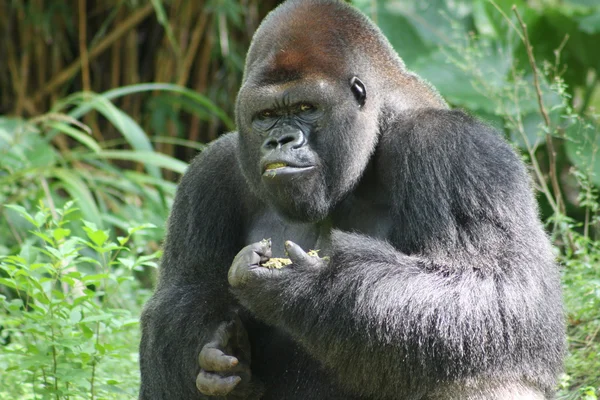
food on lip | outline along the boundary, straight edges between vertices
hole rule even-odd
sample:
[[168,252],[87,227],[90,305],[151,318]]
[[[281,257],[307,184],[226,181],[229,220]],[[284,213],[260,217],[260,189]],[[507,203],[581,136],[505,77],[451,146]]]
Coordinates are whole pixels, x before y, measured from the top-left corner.
[[287,166],[287,164],[282,162],[274,162],[276,163],[271,163],[267,164],[265,170],[270,170],[285,167]]

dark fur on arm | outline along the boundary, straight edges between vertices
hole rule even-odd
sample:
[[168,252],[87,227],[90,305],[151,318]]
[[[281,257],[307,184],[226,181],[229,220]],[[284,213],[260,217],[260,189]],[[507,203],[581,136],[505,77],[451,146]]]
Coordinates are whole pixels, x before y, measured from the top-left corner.
[[[196,376],[199,372],[198,355],[203,345],[207,343],[219,324],[230,317],[236,300],[228,293],[227,271],[234,256],[241,246],[241,200],[245,186],[237,168],[235,153],[237,139],[232,134],[221,138],[194,160],[180,184],[168,224],[168,231],[156,292],[146,305],[142,317],[142,339],[140,347],[140,364],[142,379],[140,399],[198,399],[202,398],[195,385]],[[234,187],[239,193],[230,193]]]

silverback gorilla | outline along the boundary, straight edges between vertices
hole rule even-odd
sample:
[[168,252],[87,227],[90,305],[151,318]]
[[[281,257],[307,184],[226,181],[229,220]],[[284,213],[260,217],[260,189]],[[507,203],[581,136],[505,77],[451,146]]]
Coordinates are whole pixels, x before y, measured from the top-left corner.
[[[376,26],[351,6],[335,0],[289,0],[269,14],[256,33],[247,56],[243,83],[236,102],[237,132],[221,137],[194,160],[180,183],[170,218],[158,285],[142,316],[141,369],[141,400],[225,398],[234,399],[456,399],[551,399],[564,352],[564,331],[559,272],[541,224],[524,165],[497,132],[460,111],[450,109],[435,90],[407,69]],[[280,269],[263,267],[267,259],[287,256],[293,263]],[[305,253],[310,249],[320,249],[319,258]]]

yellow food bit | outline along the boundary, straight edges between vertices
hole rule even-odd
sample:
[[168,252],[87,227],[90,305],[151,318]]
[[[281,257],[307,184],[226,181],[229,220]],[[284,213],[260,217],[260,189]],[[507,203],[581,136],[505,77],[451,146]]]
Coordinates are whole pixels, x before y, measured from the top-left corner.
[[272,258],[266,262],[262,264],[263,267],[270,268],[274,268],[278,269],[282,268],[287,265],[291,264],[293,262],[288,258]]
[[[262,264],[261,265],[266,268],[273,268],[280,269],[288,265],[292,264],[292,261],[288,258],[270,258],[268,261]],[[314,257],[318,257],[318,252],[321,250],[311,250],[307,252],[308,255]],[[327,260],[330,258],[328,257],[324,257],[323,260]]]
[[280,168],[287,166],[288,165],[282,162],[276,162],[278,163],[273,163],[269,164],[266,166],[266,170],[268,170]]

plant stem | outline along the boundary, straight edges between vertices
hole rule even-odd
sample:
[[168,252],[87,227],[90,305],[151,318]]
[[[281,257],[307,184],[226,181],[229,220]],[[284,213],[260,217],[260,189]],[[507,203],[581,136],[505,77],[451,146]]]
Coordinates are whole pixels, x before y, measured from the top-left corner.
[[565,208],[559,183],[556,167],[556,151],[554,147],[552,135],[551,136],[552,127],[550,118],[543,102],[542,93],[536,64],[528,34],[527,27],[517,10],[516,6],[513,5],[512,9],[518,20],[523,33],[523,41],[525,45],[530,65],[532,70],[534,83],[539,109],[544,121],[546,128],[546,143],[548,148],[549,164],[549,173],[554,195],[558,210],[565,215]]

